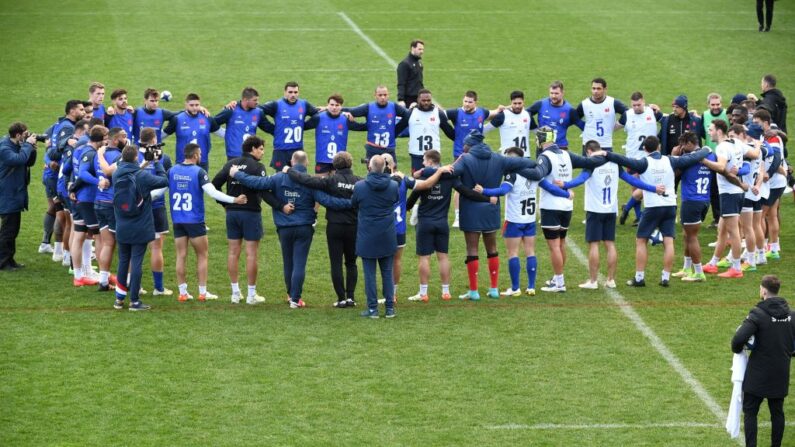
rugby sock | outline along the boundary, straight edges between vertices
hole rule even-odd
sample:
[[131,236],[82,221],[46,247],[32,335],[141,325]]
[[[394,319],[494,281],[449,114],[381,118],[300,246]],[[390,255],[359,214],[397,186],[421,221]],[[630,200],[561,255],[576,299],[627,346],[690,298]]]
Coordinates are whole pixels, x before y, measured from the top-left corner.
[[64,250],[63,254],[63,258],[62,265],[67,266],[71,265],[71,256],[70,251],[66,250]]
[[455,210],[455,220],[459,220],[459,214],[460,216],[459,210]]
[[207,290],[207,289],[206,285],[199,285],[199,294],[202,295],[206,294]]
[[756,256],[757,258],[757,263],[765,263],[766,259],[765,256],[765,252],[764,247],[763,249],[757,250]]
[[536,284],[537,268],[537,258],[534,256],[530,256],[526,258],[526,269],[528,277],[528,288],[535,289]]
[[449,294],[449,284],[442,284],[442,294]]
[[711,265],[715,266],[720,261],[719,257],[713,255],[711,259],[708,264]]
[[488,264],[490,280],[490,287],[493,289],[498,287],[499,263],[499,259],[498,254],[494,253],[495,254],[488,255]]
[[50,244],[54,228],[55,220],[55,215],[50,215],[52,214],[45,213],[43,224],[44,228],[42,243],[46,244]]
[[749,253],[747,257],[746,256],[746,261],[750,266],[755,267],[756,265],[756,257],[755,253]]
[[632,195],[629,200],[626,203],[623,208],[626,210],[634,209],[637,204],[638,206],[638,202]]
[[187,295],[188,293],[188,287],[187,283],[183,283],[178,285],[180,295]]
[[553,280],[554,284],[555,282],[556,287],[565,287],[565,282],[564,275],[560,274],[562,275],[554,275]]
[[479,264],[479,260],[477,256],[468,256],[466,261],[469,283],[469,287],[470,291],[478,291],[478,278]]
[[662,273],[662,280],[665,281],[669,281],[670,279],[670,272],[668,271],[663,270]]
[[697,274],[703,274],[703,268],[701,263],[695,263],[693,264],[694,272]]
[[741,260],[739,259],[733,259],[732,257],[731,261],[732,267],[733,268],[738,271],[741,271]]
[[635,276],[635,281],[638,282],[643,281],[645,277],[645,272],[643,271],[636,271]]
[[62,255],[63,253],[63,243],[61,242],[55,242],[54,245],[54,253],[57,255]]
[[86,240],[84,241],[82,249],[82,263],[84,268],[87,268],[87,273],[91,268],[91,261],[92,247],[91,240]]
[[241,293],[239,285],[239,283],[231,283],[232,294],[240,295]]
[[692,258],[690,257],[685,256],[684,259],[683,270],[687,271],[688,270],[692,268]]
[[781,250],[780,249],[779,241],[775,241],[777,242],[771,242],[771,251],[777,252]]
[[520,261],[518,257],[511,257],[508,261],[508,265],[510,278],[511,282],[511,289],[515,290],[519,289],[520,277]]
[[257,295],[256,286],[257,285],[248,285],[248,297],[253,297]]
[[77,280],[81,279],[83,276],[83,272],[81,267],[74,267],[73,270],[74,279]]
[[101,285],[105,286],[109,284],[108,283],[110,273],[107,271],[100,271],[100,277],[99,281]]
[[152,271],[152,272],[154,287],[157,291],[164,291],[163,276],[163,272],[161,271]]
[[428,285],[426,284],[420,284],[419,289],[419,293],[421,296],[426,295],[427,295],[428,289]]
[[123,300],[126,298],[127,292],[123,287],[116,287],[115,290],[116,299],[124,301]]
[[630,199],[636,202],[635,203],[633,207],[634,211],[635,217],[638,221],[640,219],[642,210],[641,207],[641,203],[636,200],[634,198]]

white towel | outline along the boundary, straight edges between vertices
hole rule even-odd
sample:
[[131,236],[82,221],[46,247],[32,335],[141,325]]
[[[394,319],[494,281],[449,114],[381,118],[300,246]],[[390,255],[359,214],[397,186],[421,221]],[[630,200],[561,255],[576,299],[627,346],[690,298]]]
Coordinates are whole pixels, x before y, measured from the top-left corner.
[[742,407],[742,386],[747,365],[748,359],[747,353],[744,351],[739,354],[734,354],[732,364],[732,374],[731,379],[733,383],[733,389],[727,419],[725,427],[731,438],[733,439],[738,437],[740,433],[740,426]]

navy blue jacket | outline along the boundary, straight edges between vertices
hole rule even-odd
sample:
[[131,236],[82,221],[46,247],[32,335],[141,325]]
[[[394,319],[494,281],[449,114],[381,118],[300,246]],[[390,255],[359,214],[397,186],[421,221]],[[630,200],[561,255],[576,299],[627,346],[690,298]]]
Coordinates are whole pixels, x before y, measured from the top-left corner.
[[[515,171],[529,179],[536,176],[526,176],[520,171],[532,171],[536,164],[533,160],[521,157],[506,157],[491,151],[488,145],[481,143],[473,146],[455,162],[453,175],[460,177],[464,187],[472,189],[477,183],[486,188],[497,188],[501,185],[504,175]],[[500,205],[487,202],[477,202],[462,196],[459,198],[460,228],[463,231],[477,232],[498,230],[501,226]]]
[[18,145],[7,136],[0,141],[0,214],[6,214],[18,212],[28,209],[28,194],[27,189],[30,179],[29,167],[36,163],[36,152],[33,146],[26,142]]
[[160,161],[155,164],[155,175],[140,167],[137,163],[126,162],[119,160],[117,169],[112,176],[112,183],[115,184],[120,176],[132,174],[135,178],[139,190],[144,200],[141,212],[138,216],[130,217],[120,215],[119,210],[114,208],[116,223],[116,242],[127,244],[145,244],[155,240],[155,230],[152,211],[151,191],[169,186],[168,178]]
[[661,149],[660,152],[664,155],[670,155],[672,148],[678,145],[678,138],[686,131],[690,131],[696,133],[699,138],[699,147],[702,143],[702,140],[705,136],[705,134],[701,118],[695,116],[694,112],[688,112],[682,120],[674,115],[670,115],[664,116],[660,122],[661,124],[659,135]]
[[387,173],[374,173],[370,172],[365,179],[356,182],[351,200],[354,206],[358,208],[358,221],[356,245],[356,255],[363,258],[382,258],[394,255],[397,250],[397,238],[395,226],[395,211],[399,201],[398,185]]
[[[346,209],[351,208],[351,200],[330,196],[322,191],[312,189],[290,179],[290,175],[280,172],[268,177],[254,176],[238,171],[234,178],[248,188],[259,190],[271,190],[278,199],[285,203],[293,203],[295,207],[294,211],[289,215],[284,213],[279,209],[273,209],[273,220],[277,228],[313,224],[316,220],[317,214],[314,210],[315,201],[330,209]],[[306,166],[296,165],[292,169],[301,172],[306,172]]]

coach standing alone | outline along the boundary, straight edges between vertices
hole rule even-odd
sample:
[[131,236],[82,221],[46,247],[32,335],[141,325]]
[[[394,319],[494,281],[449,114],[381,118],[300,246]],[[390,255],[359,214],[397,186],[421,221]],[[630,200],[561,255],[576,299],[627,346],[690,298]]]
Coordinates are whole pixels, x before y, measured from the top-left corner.
[[406,58],[399,63],[397,67],[397,76],[398,104],[404,107],[408,107],[417,102],[419,91],[424,88],[423,77],[423,66],[421,58],[424,52],[424,41],[417,39],[411,42],[410,47],[410,51]]
[[36,162],[36,136],[28,134],[26,125],[17,121],[9,127],[9,136],[0,140],[0,270],[7,271],[13,271],[25,266],[16,262],[14,258],[16,250],[16,240],[21,226],[21,212],[28,209],[28,196],[27,187],[30,181],[30,167]]
[[761,300],[751,311],[736,332],[731,342],[732,352],[740,353],[750,338],[754,338],[752,352],[749,359],[743,382],[743,406],[746,446],[751,447],[756,446],[757,428],[757,415],[762,402],[766,397],[771,415],[772,430],[771,435],[771,446],[781,446],[785,425],[783,402],[788,393],[790,366],[795,340],[795,320],[786,300],[778,296],[781,284],[777,276],[767,275],[762,278],[759,291]]

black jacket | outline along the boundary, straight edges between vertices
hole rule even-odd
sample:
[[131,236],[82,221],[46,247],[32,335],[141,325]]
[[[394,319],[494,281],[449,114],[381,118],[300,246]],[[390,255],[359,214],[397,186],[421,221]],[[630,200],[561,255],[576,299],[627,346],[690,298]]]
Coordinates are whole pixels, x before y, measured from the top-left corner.
[[266,176],[266,168],[249,153],[245,153],[241,156],[228,161],[212,180],[213,185],[220,191],[225,183],[227,186],[227,194],[234,197],[245,194],[248,200],[246,204],[233,204],[221,203],[228,210],[237,210],[261,212],[260,197],[260,191],[254,190],[247,187],[228,175],[232,166],[237,166],[239,170],[247,174],[257,176]]
[[[325,177],[310,176],[309,174],[291,168],[288,172],[290,179],[295,182],[311,188],[321,190],[333,196],[348,199],[352,197],[354,185],[363,178],[356,176],[350,168],[342,169],[335,171],[332,175]],[[355,225],[357,222],[357,215],[358,211],[354,209],[337,210],[329,208],[326,211],[326,218],[329,223]]]
[[773,123],[777,124],[782,131],[786,133],[787,129],[786,121],[787,115],[787,107],[786,100],[781,91],[777,87],[761,94],[762,98],[757,102],[757,108],[762,108],[770,112]]
[[424,88],[423,81],[423,67],[421,59],[409,53],[406,58],[399,63],[397,67],[397,77],[398,101],[405,101],[407,97],[417,97],[420,89]]
[[772,398],[784,398],[788,393],[791,357],[795,348],[795,316],[790,310],[786,301],[779,297],[770,297],[760,302],[751,311],[734,335],[731,344],[733,352],[740,353],[750,338],[754,337],[753,346],[743,382],[743,391],[759,397]]

